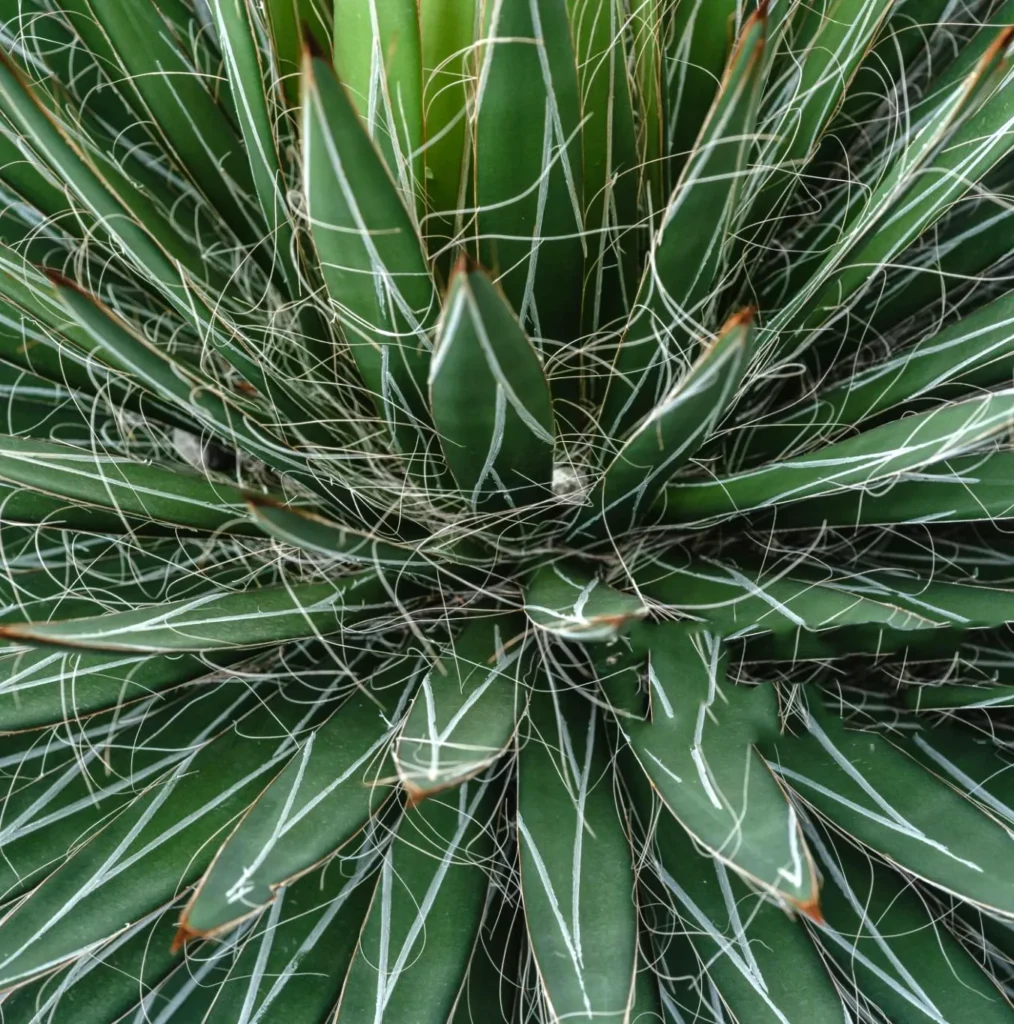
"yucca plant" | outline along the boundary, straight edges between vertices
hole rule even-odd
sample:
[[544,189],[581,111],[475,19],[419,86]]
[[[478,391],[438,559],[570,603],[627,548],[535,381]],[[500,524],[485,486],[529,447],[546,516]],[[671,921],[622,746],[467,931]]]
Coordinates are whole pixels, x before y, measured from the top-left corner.
[[0,389],[0,587],[0,1020],[82,1024],[368,1024],[997,1022],[1014,1020],[1014,719],[1014,542],[1014,290],[1014,47],[1013,0],[55,0],[0,1]]

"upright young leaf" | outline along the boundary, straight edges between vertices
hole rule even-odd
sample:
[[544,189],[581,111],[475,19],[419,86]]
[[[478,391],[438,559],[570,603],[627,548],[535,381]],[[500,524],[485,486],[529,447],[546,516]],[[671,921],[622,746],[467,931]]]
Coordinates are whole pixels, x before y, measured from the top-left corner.
[[606,470],[601,482],[591,495],[591,507],[577,528],[578,532],[623,534],[649,509],[669,478],[688,461],[713,431],[735,396],[751,354],[752,310],[747,310],[731,318],[680,381],[632,432]]
[[422,62],[420,28],[420,5],[418,0],[334,0],[334,68],[354,102],[371,138],[383,155],[389,172],[398,185],[404,201],[410,208],[417,201],[421,210],[425,210],[425,180],[422,172],[424,131]]
[[430,368],[430,398],[432,414],[446,459],[460,490],[474,508],[489,504],[501,507],[518,507],[549,497],[553,468],[554,419],[549,389],[538,357],[504,298],[481,270],[459,267],[453,278],[438,331],[436,350]]
[[479,259],[492,269],[522,324],[540,338],[569,341],[579,333],[583,255],[583,194],[578,80],[566,0],[534,0],[530,2],[486,4],[476,92],[475,179]]
[[[461,210],[471,202],[470,173],[473,124],[468,115],[467,104],[472,93],[471,79],[476,58],[472,45],[477,35],[477,0],[424,0],[419,6],[423,94],[425,185],[427,204],[431,213],[421,230],[430,238],[429,251],[433,254],[463,229],[466,218]],[[450,253],[444,253],[441,262],[446,267],[450,262]]]
[[438,304],[435,288],[413,220],[382,160],[333,70],[324,60],[306,54],[303,66],[302,138],[304,183],[310,226],[330,299],[368,394],[407,455],[419,445],[418,427],[427,420],[425,383],[431,345],[428,331],[436,320]]
[[636,311],[618,346],[602,411],[604,434],[617,439],[662,400],[694,356],[697,342],[710,315],[710,304],[721,277],[728,238],[739,217],[737,199],[741,190],[759,103],[766,25],[765,13],[757,11],[747,23],[723,77],[720,93],[664,212],[650,251],[636,299]]
[[[589,235],[587,263],[584,276],[582,325],[584,333],[592,332],[629,314],[637,284],[637,209],[640,172],[632,94],[627,71],[627,52],[623,30],[625,15],[621,0],[569,0],[568,7],[573,31],[580,92],[582,120],[584,226]],[[647,165],[654,174],[660,161]]]

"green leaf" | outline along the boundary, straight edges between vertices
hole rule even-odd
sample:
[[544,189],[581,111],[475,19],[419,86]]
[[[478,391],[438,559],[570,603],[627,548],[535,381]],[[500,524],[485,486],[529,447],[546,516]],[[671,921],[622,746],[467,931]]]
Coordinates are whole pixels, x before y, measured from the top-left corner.
[[[116,370],[123,372],[136,388],[139,384],[170,405],[183,410],[189,421],[195,420],[219,437],[226,446],[239,448],[283,473],[289,473],[312,490],[345,507],[356,507],[355,498],[340,484],[321,480],[301,435],[307,435],[319,443],[330,435],[327,428],[293,426],[286,432],[291,436],[284,441],[262,424],[275,422],[282,410],[293,411],[282,395],[280,409],[271,406],[271,392],[252,401],[232,395],[195,365],[152,343],[147,337],[92,296],[81,291],[75,284],[55,275],[50,275],[50,289],[65,311],[61,327],[81,349]],[[95,363],[94,357],[87,366],[90,373]]]
[[6,1021],[46,1021],[52,1024],[104,1024],[121,1019],[143,998],[151,997],[165,977],[183,957],[170,951],[171,936],[178,905],[174,903],[155,911],[79,962],[55,974],[15,990],[2,999],[0,1011]]
[[534,0],[530,3],[486,5],[477,73],[475,127],[475,206],[478,211],[478,256],[483,265],[491,268],[523,325],[539,338],[566,341],[579,334],[583,267],[583,192],[579,86],[566,0]]
[[577,530],[599,533],[622,534],[632,528],[638,517],[648,510],[671,476],[689,460],[714,430],[737,393],[750,357],[752,333],[752,310],[747,310],[730,319],[685,375],[625,441],[591,497],[592,508]]
[[663,87],[666,113],[666,146],[673,172],[679,172],[689,156],[714,101],[733,44],[738,18],[745,5],[738,0],[681,0],[673,9],[667,10],[670,26],[664,37],[665,50]]
[[80,15],[73,21],[89,49],[110,55],[109,74],[138,117],[156,127],[164,145],[239,237],[247,242],[255,238],[260,231],[246,206],[244,193],[250,190],[251,178],[242,143],[228,117],[207,89],[205,80],[175,44],[157,7],[150,3],[137,3],[132,0],[69,0],[69,7]]
[[494,814],[499,792],[494,783],[473,780],[406,811],[382,863],[379,882],[334,1017],[335,1024],[373,1019],[412,1020],[421,1024],[446,1024],[478,936],[489,882],[481,866],[493,849],[492,837],[484,827]]
[[272,1014],[283,1013],[290,1024],[318,1024],[331,1010],[355,951],[374,887],[369,876],[376,869],[376,858],[360,854],[357,861],[329,861],[324,867],[278,889],[273,903],[244,937],[242,949],[219,988],[210,1014],[203,1019],[209,1024],[234,1024],[238,1021],[270,1020]]
[[[638,188],[641,168],[636,136],[633,99],[627,73],[627,57],[622,28],[626,14],[621,0],[567,0],[573,32],[581,102],[585,231],[590,231],[588,261],[585,269],[582,329],[586,335],[629,315],[637,285],[636,245],[631,241],[638,221]],[[658,161],[647,169],[654,174]]]
[[800,173],[812,156],[879,29],[896,0],[834,0],[827,5],[811,38],[793,54],[788,80],[779,82],[777,86],[788,94],[775,108],[771,118],[759,127],[765,141],[756,159],[760,167],[772,169],[755,197],[749,216],[760,237],[767,239],[777,225],[777,218],[800,185]]
[[1014,619],[1014,591],[995,587],[973,586],[923,578],[899,571],[835,572],[819,564],[796,563],[789,572],[773,564],[765,570],[707,561],[691,561],[658,558],[635,571],[634,579],[642,594],[663,604],[668,612],[704,620],[710,630],[728,639],[746,639],[750,659],[816,659],[862,653],[881,655],[911,646],[938,643],[946,652],[952,651],[963,631],[996,627]]
[[932,96],[931,110],[913,127],[907,145],[871,190],[859,190],[865,200],[831,244],[821,264],[768,325],[771,338],[777,338],[778,358],[790,360],[817,342],[820,328],[871,278],[871,268],[886,266],[1008,153],[1014,145],[1014,135],[1006,129],[1011,114],[1012,92],[1006,85],[1012,70],[1007,52],[1014,28],[1009,27],[994,36],[992,44],[967,76]]
[[775,411],[749,431],[738,445],[751,460],[760,455],[775,456],[781,451],[796,450],[870,419],[882,420],[888,411],[897,419],[901,411],[921,399],[952,397],[1008,381],[1010,360],[1014,353],[1014,293],[1009,293],[973,311],[954,324],[851,375],[846,381],[820,392],[812,401]]
[[224,595],[213,591],[192,599],[128,611],[61,622],[0,626],[0,635],[26,643],[109,651],[171,653],[229,650],[275,644],[288,640],[339,632],[353,621],[368,617],[371,612],[389,608],[390,593],[375,572],[363,571],[328,583],[267,587]]
[[217,672],[235,658],[227,653],[214,658],[193,655],[139,656],[94,652],[73,652],[39,648],[0,654],[0,732],[41,727],[54,721],[73,720],[110,707],[127,705],[186,682]]
[[1014,498],[1009,484],[1014,476],[1014,452],[1000,451],[990,454],[958,457],[916,472],[903,474],[870,491],[849,491],[829,496],[819,501],[803,502],[778,513],[777,526],[784,528],[818,526],[823,525],[841,527],[876,524],[992,521],[1014,517]]
[[407,206],[417,201],[424,210],[425,181],[422,171],[424,135],[420,5],[416,0],[390,0],[380,3],[357,0],[334,0],[334,69],[356,106],[370,137],[374,140]]
[[524,596],[525,610],[532,622],[539,628],[564,639],[594,642],[611,640],[647,614],[648,609],[640,599],[633,595],[620,592],[601,582],[597,576],[578,564],[552,563],[537,568],[529,580]]
[[258,525],[269,535],[280,541],[310,551],[334,557],[342,562],[385,569],[402,570],[409,575],[426,577],[438,575],[438,568],[445,558],[463,561],[478,554],[465,543],[450,539],[428,538],[413,546],[387,541],[361,530],[349,528],[304,508],[283,506],[253,495],[249,500],[251,514]]
[[893,1020],[910,1022],[945,1021],[961,1024],[1009,1022],[1010,1005],[983,969],[942,925],[911,882],[822,829],[811,834],[811,844],[818,855],[826,881],[824,890],[827,925],[817,933],[824,951],[838,963],[845,985],[860,989]]
[[[470,191],[468,176],[471,158],[467,144],[471,141],[472,125],[466,114],[466,105],[471,91],[469,79],[474,61],[471,49],[476,31],[476,0],[426,0],[419,5],[423,98],[426,144],[424,155],[426,199],[431,212],[425,224],[431,254],[458,233],[462,199],[467,204]],[[449,251],[440,262],[446,267],[450,256]]]
[[892,738],[894,743],[929,770],[953,787],[968,796],[988,813],[1014,824],[1014,791],[1011,786],[1014,763],[1003,759],[997,746],[989,738],[981,739],[969,730],[935,724],[932,729],[922,729]]
[[303,68],[302,138],[305,191],[310,225],[327,290],[366,390],[383,418],[394,431],[404,453],[411,454],[418,444],[417,428],[428,419],[425,386],[431,346],[429,332],[437,317],[438,299],[415,226],[395,186],[341,84],[326,61],[306,55]]
[[523,963],[529,951],[524,945],[524,917],[520,907],[509,902],[491,885],[488,895],[481,930],[474,948],[467,975],[457,998],[449,1024],[507,1024],[516,1020],[522,989],[520,978]]
[[749,888],[735,873],[728,871],[720,859],[702,855],[690,837],[669,815],[663,813],[656,825],[656,843],[649,859],[660,884],[660,893],[672,909],[665,919],[665,945],[674,947],[669,955],[664,954],[668,975],[686,974],[689,965],[673,956],[679,936],[689,940],[698,961],[696,969],[718,993],[738,1021],[763,1022],[808,1021],[841,1024],[843,1007],[827,970],[801,922]]
[[208,480],[180,467],[162,466],[53,442],[0,435],[0,480],[62,499],[113,512],[127,520],[135,519],[188,529],[212,532],[255,533],[257,529],[248,520],[245,493],[235,486]]
[[878,734],[846,731],[837,719],[810,711],[806,719],[808,734],[771,741],[762,746],[773,771],[805,801],[856,840],[912,874],[962,898],[1009,917],[1014,915],[1014,881],[1009,870],[1009,832],[972,803]]
[[307,30],[310,39],[324,55],[331,55],[334,16],[331,12],[331,0],[264,0],[264,8],[267,18],[281,87],[288,105],[293,108],[298,108],[300,103],[300,87],[301,65],[304,44],[301,29]]
[[242,137],[253,185],[269,235],[271,258],[279,264],[290,294],[294,299],[300,292],[298,274],[290,253],[294,235],[287,208],[284,177],[275,134],[267,70],[258,42],[258,33],[263,28],[250,0],[209,0],[225,67],[236,103]]
[[439,327],[437,345],[430,368],[430,404],[444,454],[458,486],[474,507],[491,500],[497,505],[520,506],[548,497],[553,473],[554,421],[549,389],[538,357],[506,302],[482,271],[459,268],[453,278]]
[[618,346],[602,411],[604,433],[611,438],[621,437],[673,389],[676,378],[693,359],[702,325],[710,319],[715,287],[723,268],[728,237],[735,230],[739,215],[737,206],[759,104],[766,17],[760,10],[748,22],[729,61],[717,99],[688,162],[662,216],[660,227],[653,241],[635,303],[636,311]]
[[703,481],[678,482],[669,486],[656,504],[666,523],[703,523],[758,509],[813,498],[823,499],[849,489],[858,491],[875,484],[957,456],[1009,429],[1014,403],[1014,391],[1002,391],[948,405],[939,405],[927,411],[870,429],[861,434],[810,453],[727,476]]
[[618,718],[618,726],[669,812],[710,853],[755,884],[809,916],[819,918],[817,879],[794,811],[753,745],[778,730],[777,700],[773,690],[764,686],[748,688],[725,681],[727,657],[718,637],[701,628],[670,624],[643,631],[642,643],[649,649],[648,678],[652,720]]
[[394,759],[402,783],[413,803],[470,778],[497,759],[511,741],[524,699],[522,674],[524,662],[523,637],[524,621],[519,615],[474,620],[451,643],[431,670],[424,676],[398,738]]
[[519,836],[522,892],[530,944],[553,1019],[573,1021],[625,1021],[633,999],[637,946],[637,920],[633,894],[635,881],[629,839],[614,800],[610,757],[598,707],[569,689],[550,688],[532,694],[530,731],[519,752],[517,825]]
[[[48,970],[99,945],[165,903],[202,872],[215,851],[211,841],[255,796],[273,770],[290,755],[292,740],[281,740],[288,730],[297,730],[306,714],[295,682],[288,680],[283,697],[278,691],[272,700],[251,700],[249,712],[232,716],[228,729],[185,758],[50,876],[0,924],[0,985],[5,987]],[[303,687],[301,697],[313,703],[318,695]]]
[[272,900],[277,889],[347,844],[384,805],[392,793],[387,749],[392,738],[392,726],[398,722],[416,681],[417,659],[409,656],[386,673],[383,681],[395,687],[381,699],[377,694],[356,690],[320,728],[310,734],[282,771],[261,794],[220,849],[181,919],[181,936],[187,939],[219,934]]
[[669,185],[665,164],[665,99],[663,82],[666,72],[664,60],[664,46],[669,5],[662,0],[631,0],[629,19],[633,40],[633,70],[639,102],[639,144],[643,181],[642,206],[653,211],[650,226],[655,231]]

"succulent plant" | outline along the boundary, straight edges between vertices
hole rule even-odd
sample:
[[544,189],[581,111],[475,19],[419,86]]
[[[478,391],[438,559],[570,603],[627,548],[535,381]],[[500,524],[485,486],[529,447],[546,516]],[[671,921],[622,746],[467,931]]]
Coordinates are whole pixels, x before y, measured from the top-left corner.
[[0,557],[0,1019],[5,1024],[361,1024],[1000,1022],[1014,1020],[1014,789],[1010,780],[1014,693],[1014,451],[1014,205],[1014,0],[1,0],[0,5]]

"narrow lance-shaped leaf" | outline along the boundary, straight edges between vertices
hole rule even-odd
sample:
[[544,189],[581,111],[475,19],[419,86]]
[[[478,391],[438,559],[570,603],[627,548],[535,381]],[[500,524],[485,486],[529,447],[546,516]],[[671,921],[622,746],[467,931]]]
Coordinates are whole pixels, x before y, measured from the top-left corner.
[[538,628],[565,639],[589,642],[610,641],[647,614],[648,608],[638,596],[621,592],[605,584],[591,571],[577,563],[557,562],[537,568],[529,580],[524,594],[525,612]]
[[182,959],[181,954],[171,952],[169,938],[179,907],[177,901],[152,912],[106,944],[59,972],[14,990],[0,1004],[4,1017],[11,1020],[49,1019],[55,1021],[72,1018],[76,1024],[106,1024],[113,1020],[120,1020],[136,1006],[139,994],[153,992]]
[[[627,71],[627,49],[622,28],[625,16],[622,0],[567,0],[573,32],[581,99],[585,230],[590,233],[583,289],[582,329],[586,335],[629,315],[637,285],[636,236],[638,228],[638,197],[640,158],[637,145],[633,99]],[[647,166],[652,174],[661,166],[659,160]]]
[[759,237],[767,239],[777,224],[776,218],[799,183],[799,174],[815,150],[879,28],[895,4],[893,0],[835,0],[822,15],[813,37],[799,53],[794,55],[790,98],[777,105],[772,123],[760,126],[767,140],[757,159],[760,166],[772,169],[755,198],[749,216]]
[[258,496],[248,498],[251,514],[258,526],[277,540],[306,550],[333,557],[343,562],[402,571],[411,576],[437,577],[440,565],[446,565],[451,574],[464,563],[481,556],[481,551],[459,541],[447,540],[442,543],[439,538],[429,538],[414,545],[390,542],[360,529],[349,528],[308,509],[284,506]]
[[670,393],[633,431],[607,469],[600,484],[592,494],[589,514],[578,526],[578,532],[625,533],[649,509],[669,478],[688,461],[713,431],[735,396],[750,357],[752,333],[752,309],[732,317]]
[[474,507],[490,502],[500,506],[521,506],[548,496],[553,472],[554,419],[549,389],[538,357],[508,305],[482,271],[459,267],[453,278],[438,332],[437,346],[430,368],[430,399],[433,418],[448,465],[461,491]]
[[[47,721],[62,723],[54,730],[37,729],[3,738],[2,753],[4,817],[0,829],[5,856],[0,864],[0,895],[7,902],[25,894],[58,868],[144,791],[249,711],[251,697],[227,681],[202,687],[178,699],[171,697],[154,698],[80,720],[55,714]],[[176,738],[168,750],[163,739],[168,729]]]
[[162,466],[47,441],[0,436],[0,480],[75,502],[109,510],[128,519],[147,520],[202,531],[227,531],[250,534],[252,526],[247,517],[245,494],[237,486],[212,481],[179,467]]
[[519,616],[502,616],[474,621],[459,634],[423,678],[397,742],[394,757],[401,782],[413,803],[473,776],[497,758],[510,743],[524,700],[524,620]]
[[947,398],[1009,381],[1009,363],[1014,352],[1014,293],[1008,293],[962,317],[959,321],[852,375],[845,381],[818,393],[811,401],[776,410],[743,432],[745,436],[737,444],[736,458],[752,461],[805,446],[812,447],[820,439],[868,420],[882,420],[889,414],[899,419],[902,411],[934,396]]
[[1014,27],[1002,30],[970,74],[950,89],[944,91],[931,115],[920,125],[910,143],[871,193],[808,281],[768,325],[780,359],[792,358],[816,343],[819,328],[869,280],[871,268],[887,265],[1014,147],[1014,101],[1008,81],[1013,70],[1008,54]]
[[392,687],[382,694],[355,691],[324,724],[311,733],[280,774],[265,789],[221,847],[183,915],[177,942],[223,932],[274,898],[276,890],[349,842],[391,797],[391,766],[387,751],[395,724],[399,721],[416,681],[418,659],[408,656],[385,672],[383,681]]
[[493,271],[522,324],[540,338],[566,342],[579,334],[582,275],[584,262],[582,165],[578,79],[566,0],[534,0],[522,3],[485,4],[482,45],[479,51],[475,103],[475,206],[478,211],[477,245],[480,261]]
[[307,31],[314,45],[325,55],[329,55],[331,51],[334,18],[331,12],[331,0],[264,0],[264,6],[278,70],[281,88],[289,107],[298,109],[300,102],[300,92],[301,62],[304,46],[302,31]]
[[651,721],[622,717],[617,724],[668,810],[699,843],[738,873],[808,916],[819,919],[817,879],[794,811],[753,745],[779,728],[775,692],[764,686],[748,688],[725,682],[727,656],[718,636],[702,628],[671,625],[647,629],[638,639],[649,650],[648,673]]
[[1007,917],[1014,916],[1014,887],[1009,870],[1010,831],[878,734],[848,731],[825,713],[815,714],[812,709],[807,714],[805,735],[767,741],[762,748],[773,770],[807,803],[863,844],[909,872],[945,890]]
[[717,519],[761,508],[831,495],[850,488],[859,490],[967,452],[975,446],[1009,429],[1011,416],[1014,411],[1014,392],[1002,391],[944,406],[875,428],[812,453],[708,481],[671,484],[656,503],[665,521],[695,523]]
[[816,527],[822,526],[851,527],[860,525],[984,521],[1004,520],[1014,517],[1014,499],[1010,485],[1014,475],[1014,452],[1000,451],[982,455],[963,456],[890,479],[881,486],[866,490],[841,492],[817,501],[804,502],[779,513],[777,523],[780,528]]
[[426,234],[450,237],[463,202],[468,202],[468,183],[469,155],[467,151],[473,125],[467,116],[466,105],[470,89],[469,76],[473,68],[474,55],[471,49],[476,33],[476,0],[426,0],[419,9],[423,90],[423,107],[426,142],[424,154],[426,197],[432,212]]
[[[654,820],[650,788],[647,779],[624,773],[642,822],[655,821],[654,841],[649,847],[648,863],[657,879],[650,889],[656,920],[654,928],[665,973],[673,977],[698,974],[738,1018],[762,1024],[784,1024],[785,1020],[841,1024],[843,1006],[830,976],[799,917],[789,914],[749,886],[718,859],[700,851],[693,838],[665,810]],[[696,964],[685,956],[687,945],[693,952]]]
[[220,671],[222,667],[242,655],[228,652],[214,659],[195,655],[141,656],[116,653],[63,651],[47,647],[6,653],[0,656],[0,732],[37,728],[65,718],[75,720],[109,707],[125,706],[175,686]]
[[384,157],[389,172],[397,183],[405,203],[410,207],[417,201],[421,210],[425,208],[425,180],[422,172],[424,131],[423,120],[423,83],[420,22],[420,4],[415,0],[334,0],[334,64],[337,75],[347,89],[371,137]]
[[1002,1023],[1010,1020],[1011,1006],[993,980],[944,926],[907,878],[900,877],[884,864],[850,846],[828,829],[814,827],[808,835],[826,880],[824,889],[827,923],[815,933],[825,953],[837,964],[847,985],[857,986],[894,1020]]
[[759,103],[766,25],[766,15],[759,10],[748,22],[726,69],[721,89],[690,158],[664,212],[648,257],[635,304],[636,311],[617,348],[602,412],[604,432],[611,438],[619,438],[658,403],[675,384],[673,378],[691,362],[722,269],[729,232],[735,230],[737,205]]
[[302,140],[305,190],[310,226],[329,296],[368,394],[405,452],[412,453],[419,444],[418,427],[427,420],[425,383],[431,345],[428,333],[436,318],[439,301],[414,223],[342,85],[326,61],[306,55],[303,66]]
[[521,881],[527,927],[541,983],[553,1019],[584,1022],[605,1021],[617,1024],[626,1020],[634,995],[637,946],[637,921],[633,893],[635,884],[630,841],[614,800],[611,761],[598,706],[565,687],[562,691],[552,685],[532,695],[530,730],[519,753],[517,829],[519,834]]
[[290,252],[293,240],[292,225],[288,215],[283,174],[273,124],[268,92],[269,78],[258,43],[258,32],[261,28],[250,0],[209,0],[225,65],[236,103],[244,147],[249,164],[253,184],[269,234],[272,259],[279,264],[291,297],[298,297],[300,290],[298,276]]
[[638,143],[643,167],[641,205],[652,212],[650,230],[656,229],[669,185],[666,162],[665,137],[665,98],[663,80],[665,74],[664,45],[667,29],[668,5],[661,0],[634,0],[630,4],[629,20],[633,42],[633,66],[639,100],[640,118]]
[[833,571],[823,564],[794,563],[789,570],[774,564],[765,567],[682,559],[675,554],[646,563],[633,573],[640,592],[664,605],[667,611],[704,620],[710,629],[726,638],[745,640],[751,659],[815,659],[861,653],[879,655],[922,644],[950,649],[964,630],[996,628],[1014,619],[1014,591],[999,587],[973,586],[894,571]]
[[340,632],[349,622],[389,608],[390,594],[375,571],[366,570],[328,583],[267,587],[224,595],[214,591],[198,598],[129,611],[62,622],[15,624],[0,627],[0,635],[23,642],[95,650],[161,653],[239,649]]
[[246,206],[245,192],[251,187],[251,176],[240,139],[224,111],[207,89],[205,81],[175,44],[157,7],[152,4],[137,4],[130,0],[72,0],[72,8],[80,12],[74,23],[90,48],[108,52],[112,62],[109,71],[136,115],[153,126],[198,188],[203,190],[240,239],[248,242],[256,238],[259,229]]
[[283,1013],[290,1024],[309,1024],[326,1019],[355,951],[374,886],[371,875],[376,873],[378,859],[366,838],[363,850],[353,850],[348,859],[336,858],[319,869],[277,890],[273,903],[243,940],[242,948],[221,985],[208,1016],[203,1019],[209,1024],[235,1024],[246,1016],[249,1021],[268,1020],[271,1014]]
[[33,891],[0,925],[0,984],[4,987],[50,970],[65,960],[85,954],[171,898],[203,871],[214,852],[213,838],[253,799],[276,767],[289,756],[292,740],[285,734],[302,730],[307,705],[320,695],[290,680],[285,697],[277,692],[271,700],[250,700],[250,712],[233,717],[229,728],[183,759],[158,785],[151,788]]
[[728,56],[737,34],[739,15],[743,8],[742,0],[683,0],[667,12],[670,26],[664,37],[663,88],[666,118],[665,131],[666,150],[673,176],[677,178],[690,154],[715,97]]
[[370,909],[334,1015],[335,1024],[375,1019],[412,1020],[422,1024],[446,1024],[471,957],[482,918],[489,881],[482,866],[493,850],[493,837],[484,825],[495,816],[501,788],[488,780],[473,780],[406,811],[386,852]]

